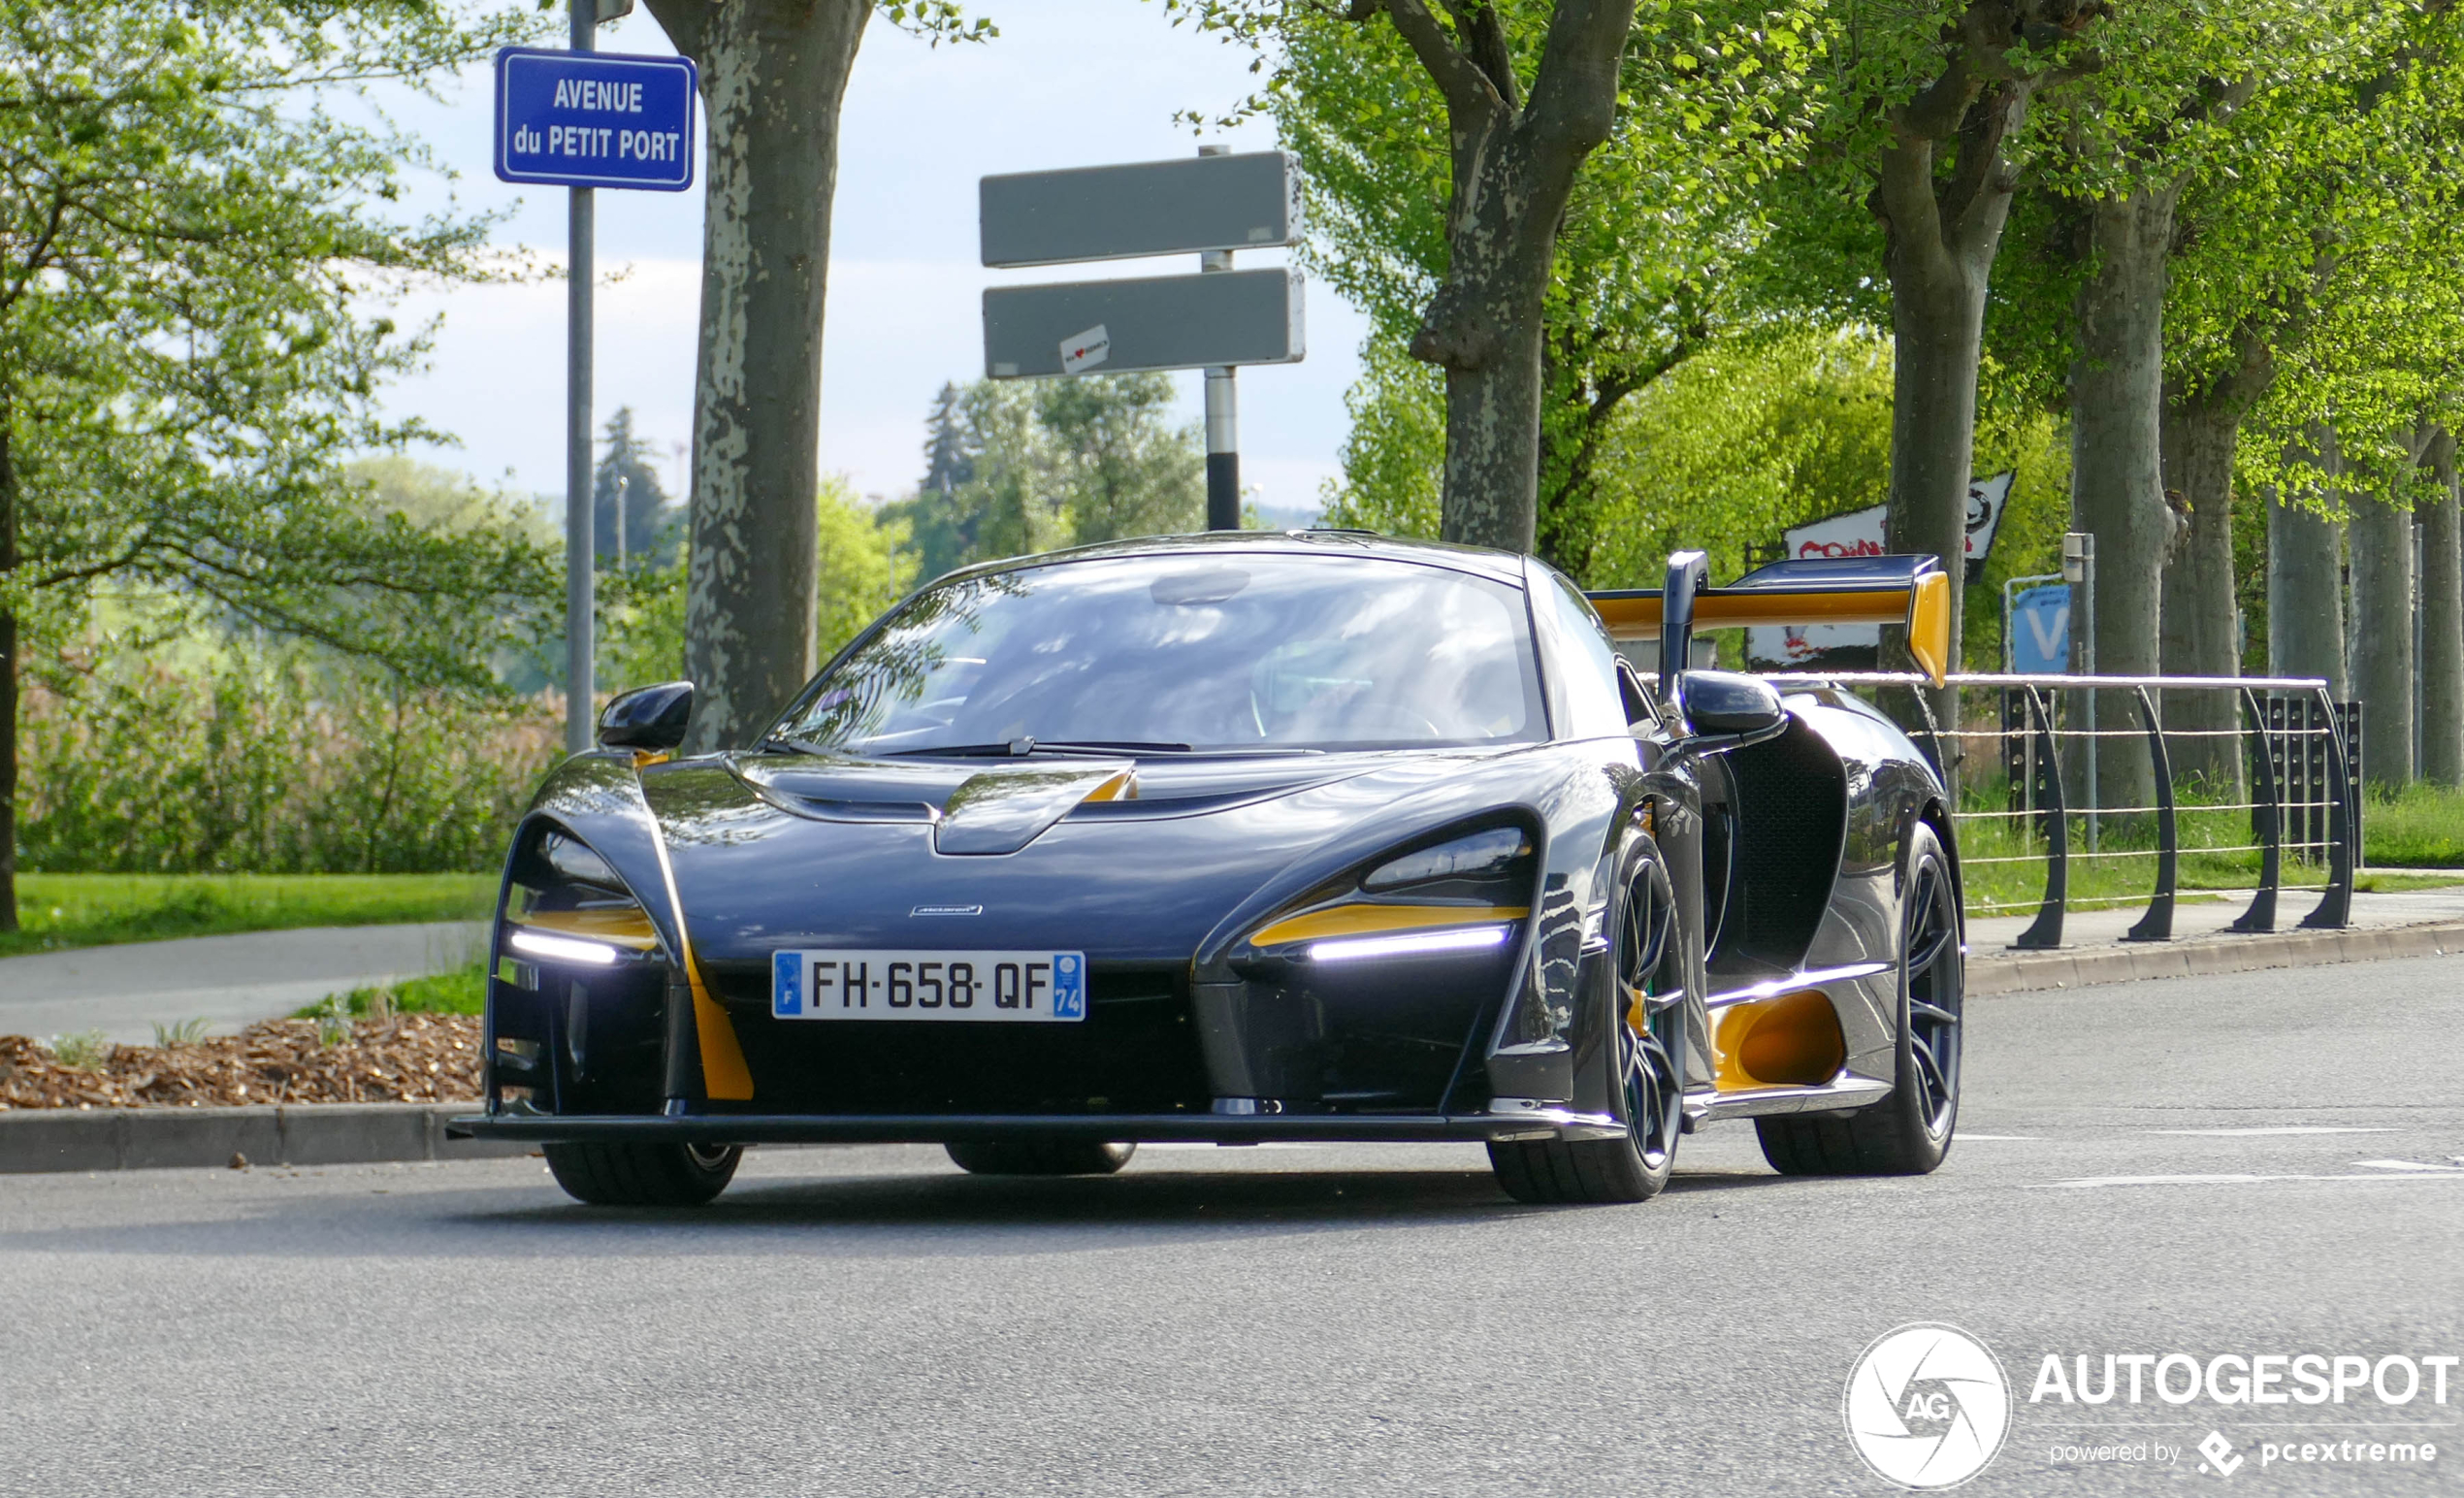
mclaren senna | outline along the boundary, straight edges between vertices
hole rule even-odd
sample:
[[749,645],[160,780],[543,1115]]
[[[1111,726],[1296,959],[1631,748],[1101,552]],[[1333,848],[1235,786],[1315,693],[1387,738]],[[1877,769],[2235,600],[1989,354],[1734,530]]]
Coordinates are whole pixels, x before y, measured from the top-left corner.
[[972,1172],[1059,1175],[1117,1171],[1140,1141],[1480,1141],[1509,1194],[1531,1202],[1634,1202],[1662,1189],[1684,1133],[1749,1119],[1772,1166],[1793,1174],[1929,1172],[1951,1148],[1960,1095],[1962,944],[1958,860],[1938,771],[1893,721],[1847,691],[1696,668],[1696,632],[1758,624],[1889,621],[1937,679],[1947,658],[1948,578],[1930,557],[1784,562],[1709,588],[1700,552],[1672,557],[1664,589],[1587,595],[1534,558],[1343,531],[1157,537],[973,567],[922,587],[856,638],[750,743],[681,756],[694,688],[670,682],[614,700],[592,751],[553,770],[514,835],[494,931],[485,1029],[485,1106],[460,1132],[540,1144],[557,1181],[586,1203],[688,1205],[716,1195],[750,1144],[809,1141],[933,1141]]

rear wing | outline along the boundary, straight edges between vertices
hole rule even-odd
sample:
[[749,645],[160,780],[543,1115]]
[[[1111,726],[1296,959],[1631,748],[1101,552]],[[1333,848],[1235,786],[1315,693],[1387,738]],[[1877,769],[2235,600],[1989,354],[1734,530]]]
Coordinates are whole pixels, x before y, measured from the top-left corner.
[[1703,554],[1690,551],[1670,557],[1670,587],[1653,590],[1607,590],[1586,594],[1614,638],[1623,641],[1661,639],[1664,682],[1683,666],[1685,642],[1695,631],[1758,626],[1878,624],[1903,626],[1912,657],[1936,685],[1942,684],[1952,658],[1950,637],[1951,579],[1931,555],[1888,555],[1853,558],[1790,560],[1765,566],[1725,587],[1703,587]]

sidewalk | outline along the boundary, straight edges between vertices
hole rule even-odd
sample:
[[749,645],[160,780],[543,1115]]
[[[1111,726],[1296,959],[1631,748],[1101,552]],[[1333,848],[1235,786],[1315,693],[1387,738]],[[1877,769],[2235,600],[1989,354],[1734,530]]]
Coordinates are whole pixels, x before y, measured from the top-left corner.
[[2251,892],[2227,892],[2223,900],[2177,904],[2171,942],[2126,942],[2122,937],[2145,914],[2144,902],[2114,909],[2067,912],[2059,950],[2022,952],[2009,946],[2032,922],[2034,913],[1970,919],[1967,925],[1971,994],[1986,994],[2155,977],[2254,970],[2273,967],[2464,952],[2464,885],[2426,890],[2352,896],[2350,924],[2343,931],[2308,929],[2299,925],[2320,899],[2318,890],[2280,891],[2274,932],[2245,935],[2225,928],[2249,907]]
[[41,1037],[99,1028],[115,1043],[151,1043],[153,1026],[203,1018],[219,1033],[316,1003],[329,994],[458,967],[484,956],[485,922],[443,922],[253,932],[89,948],[0,960],[0,1032]]

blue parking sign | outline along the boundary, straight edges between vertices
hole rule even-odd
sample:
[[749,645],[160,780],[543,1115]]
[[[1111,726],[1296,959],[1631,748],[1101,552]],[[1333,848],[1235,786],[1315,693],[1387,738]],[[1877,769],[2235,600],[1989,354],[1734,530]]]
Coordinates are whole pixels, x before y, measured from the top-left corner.
[[2010,627],[2013,669],[2022,674],[2064,674],[2069,672],[2071,590],[2068,584],[2056,584],[2022,590],[2013,597]]
[[697,71],[690,59],[506,47],[497,53],[495,167],[498,178],[508,182],[674,191],[689,188],[694,178]]

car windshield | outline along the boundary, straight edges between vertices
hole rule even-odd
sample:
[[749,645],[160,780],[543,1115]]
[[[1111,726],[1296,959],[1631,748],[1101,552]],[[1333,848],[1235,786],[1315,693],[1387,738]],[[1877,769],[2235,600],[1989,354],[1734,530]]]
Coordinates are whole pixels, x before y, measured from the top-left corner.
[[801,697],[774,735],[863,755],[994,750],[1023,741],[1184,753],[1492,744],[1539,739],[1546,733],[1522,590],[1446,568],[1360,558],[1220,553],[1067,562],[966,578],[926,590]]

